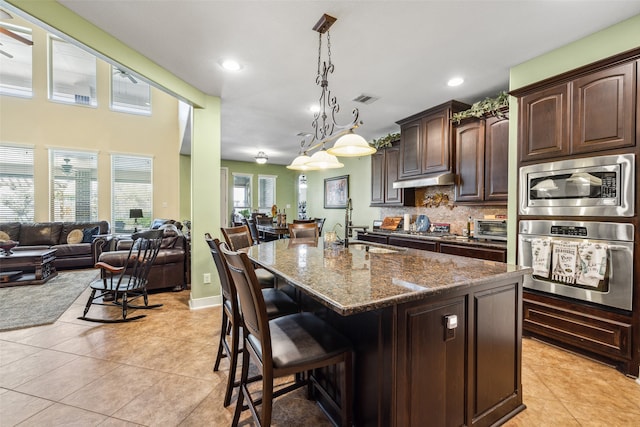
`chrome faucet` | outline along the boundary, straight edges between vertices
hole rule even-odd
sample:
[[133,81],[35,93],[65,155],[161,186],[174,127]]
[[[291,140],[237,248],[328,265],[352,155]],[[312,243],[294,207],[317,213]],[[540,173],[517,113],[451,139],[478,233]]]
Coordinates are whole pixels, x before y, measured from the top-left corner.
[[347,202],[346,208],[345,211],[345,223],[344,232],[345,236],[344,241],[344,248],[348,247],[349,243],[349,237],[351,237],[351,216],[353,208],[352,205],[352,201],[350,197]]

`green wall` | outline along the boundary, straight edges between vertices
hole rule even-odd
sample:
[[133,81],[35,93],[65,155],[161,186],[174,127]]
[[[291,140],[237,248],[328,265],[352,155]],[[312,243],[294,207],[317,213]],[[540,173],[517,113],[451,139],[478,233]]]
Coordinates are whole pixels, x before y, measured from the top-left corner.
[[[640,15],[636,15],[622,22],[572,43],[511,68],[510,73],[510,91],[605,58],[640,46]],[[517,202],[518,198],[517,189],[517,132],[518,128],[517,111],[517,102],[515,98],[511,98],[510,107],[510,115],[509,194],[508,217],[515,220],[509,221],[508,262],[516,263],[516,255],[517,225],[515,219],[517,215]]]

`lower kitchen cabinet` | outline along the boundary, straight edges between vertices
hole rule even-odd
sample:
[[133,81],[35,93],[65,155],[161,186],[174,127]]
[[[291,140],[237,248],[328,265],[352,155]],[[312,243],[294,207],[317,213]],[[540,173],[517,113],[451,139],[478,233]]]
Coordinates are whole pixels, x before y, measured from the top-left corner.
[[506,249],[497,249],[485,247],[476,247],[465,245],[440,242],[440,253],[444,253],[469,257],[494,261],[501,262],[506,262]]
[[523,298],[524,323],[523,328],[526,335],[538,336],[561,346],[616,365],[623,372],[627,374],[638,375],[631,371],[632,351],[632,320],[631,316],[604,310],[548,295],[525,291]]
[[401,238],[403,237],[388,236],[388,244],[396,246],[418,249],[436,252],[438,251],[437,245],[436,241],[421,240],[413,239]]

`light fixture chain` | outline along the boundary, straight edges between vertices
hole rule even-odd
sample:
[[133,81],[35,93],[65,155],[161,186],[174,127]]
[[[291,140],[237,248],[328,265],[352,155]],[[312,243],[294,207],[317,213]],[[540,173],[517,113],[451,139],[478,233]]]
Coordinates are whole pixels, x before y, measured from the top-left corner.
[[331,60],[331,50],[330,35],[330,31],[327,31],[327,41],[328,59],[328,63],[330,67],[332,63]]
[[319,33],[319,42],[318,55],[317,74],[318,78],[321,74],[321,55],[322,37],[322,33]]

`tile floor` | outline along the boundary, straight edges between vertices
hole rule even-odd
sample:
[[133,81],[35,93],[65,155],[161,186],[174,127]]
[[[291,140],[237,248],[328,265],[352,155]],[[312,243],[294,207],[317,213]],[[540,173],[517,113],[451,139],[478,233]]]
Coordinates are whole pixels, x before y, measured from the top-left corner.
[[[165,306],[149,313],[145,319],[125,324],[98,324],[77,320],[88,294],[84,293],[55,324],[0,333],[0,426],[74,426],[229,426],[233,415],[233,405],[227,408],[222,407],[227,365],[224,361],[220,372],[212,372],[220,321],[220,308],[190,311],[188,307],[189,291],[155,294],[150,297],[153,303],[160,302]],[[523,379],[524,399],[527,409],[508,422],[506,426],[640,426],[640,384],[609,367],[530,339],[523,341]],[[274,409],[273,426],[330,426],[316,405],[305,399],[303,390],[299,390],[277,400]],[[241,425],[250,425],[250,416],[247,410],[243,415]]]

